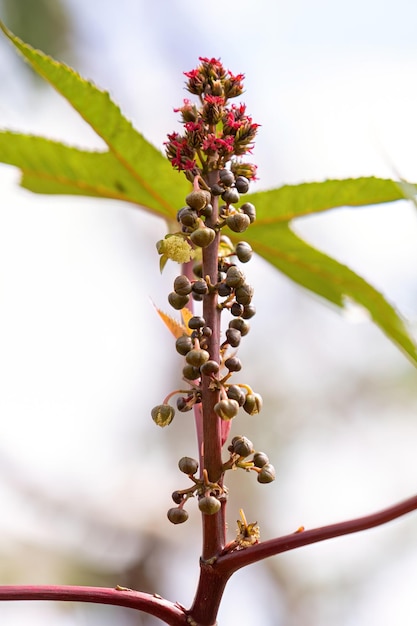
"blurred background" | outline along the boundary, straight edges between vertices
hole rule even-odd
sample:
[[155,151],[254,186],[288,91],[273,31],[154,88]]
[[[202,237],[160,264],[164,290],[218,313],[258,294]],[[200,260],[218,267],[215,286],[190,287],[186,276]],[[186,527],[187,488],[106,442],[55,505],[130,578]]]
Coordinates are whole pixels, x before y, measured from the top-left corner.
[[[121,585],[157,593],[189,606],[197,582],[200,547],[199,516],[194,501],[189,504],[190,520],[176,528],[165,519],[172,490],[188,486],[176,466],[179,456],[197,454],[190,414],[179,414],[168,429],[157,429],[149,411],[179,384],[181,364],[172,338],[155,313],[151,301],[164,310],[177,268],[169,265],[160,277],[155,242],[166,234],[164,222],[122,203],[104,200],[33,195],[18,187],[19,172],[0,164],[0,501],[0,584],[46,584]],[[174,109],[185,97],[183,72],[196,66],[199,56],[219,57],[233,73],[246,73],[244,101],[260,128],[254,158],[259,167],[257,189],[328,178],[376,175],[417,181],[416,4],[410,0],[251,2],[213,2],[122,0],[0,0],[0,17],[18,36],[71,65],[109,93],[139,130],[160,149],[167,133],[180,128]],[[244,434],[272,458],[278,478],[271,486],[259,485],[252,475],[230,475],[229,536],[233,539],[240,506],[250,521],[259,521],[262,539],[368,514],[416,493],[417,372],[355,306],[342,314],[293,284],[258,258],[244,268],[255,289],[256,316],[239,352],[244,365],[240,377],[264,397],[264,409],[259,417],[240,416],[233,425],[232,435]],[[292,626],[414,626],[417,619],[417,515],[413,514],[385,526],[278,556],[239,572],[228,585],[219,617],[220,626],[238,622]],[[364,209],[342,209],[295,222],[297,232],[368,279],[417,327],[417,214],[414,205],[405,202]],[[83,148],[104,148],[100,140],[55,92],[36,78],[3,37],[0,41],[0,128],[49,136]],[[84,603],[0,603],[0,622],[6,626],[91,626],[117,623],[121,626],[150,626],[160,622],[129,610]]]

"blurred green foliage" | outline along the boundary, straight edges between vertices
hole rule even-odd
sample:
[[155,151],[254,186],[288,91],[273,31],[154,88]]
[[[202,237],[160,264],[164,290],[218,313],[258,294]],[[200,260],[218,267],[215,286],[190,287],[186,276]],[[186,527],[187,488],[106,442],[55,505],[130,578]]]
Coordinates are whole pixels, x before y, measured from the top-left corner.
[[[16,35],[36,48],[44,50],[55,57],[73,60],[73,31],[71,14],[65,0],[0,0],[0,14],[3,20]],[[45,84],[40,79],[38,84]],[[30,70],[33,76],[37,75]]]

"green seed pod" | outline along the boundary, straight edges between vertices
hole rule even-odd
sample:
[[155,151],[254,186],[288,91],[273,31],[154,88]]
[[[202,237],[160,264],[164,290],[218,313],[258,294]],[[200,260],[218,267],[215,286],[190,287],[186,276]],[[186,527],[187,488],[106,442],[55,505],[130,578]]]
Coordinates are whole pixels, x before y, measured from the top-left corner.
[[180,295],[176,293],[175,292],[171,292],[168,296],[168,300],[170,304],[174,309],[179,310],[180,310],[185,307],[189,300],[189,296],[187,295]]
[[229,399],[227,400],[221,400],[214,406],[214,410],[218,416],[222,419],[226,421],[233,419],[237,415],[239,408],[239,404],[234,400]]
[[179,504],[183,501],[184,497],[185,496],[178,491],[174,491],[171,495],[172,499],[175,502],[173,503]]
[[201,374],[209,376],[213,374],[217,374],[219,371],[219,365],[216,361],[212,360],[207,360],[200,368],[200,370]]
[[190,337],[186,335],[182,335],[181,337],[177,338],[175,345],[177,352],[183,356],[185,356],[193,347],[193,343]]
[[242,388],[237,385],[230,385],[226,390],[228,398],[232,399],[238,402],[239,406],[243,406],[243,405],[245,401],[246,395]]
[[243,336],[247,335],[250,329],[250,327],[248,323],[244,320],[241,318],[237,318],[239,319],[232,319],[229,323],[229,328],[233,328],[239,330],[242,336]]
[[186,457],[179,458],[181,459],[178,462],[178,466],[181,472],[182,472],[188,475],[194,475],[198,470],[199,465],[197,460],[193,458],[184,456]]
[[258,474],[257,479],[259,483],[265,483],[263,484],[269,483],[274,481],[276,477],[275,469],[272,464],[267,463],[263,466]]
[[233,173],[229,170],[225,168],[225,169],[220,170],[219,173],[220,182],[224,185],[228,187],[229,187],[234,184],[235,180],[235,177]]
[[249,304],[244,306],[244,309],[242,313],[242,318],[245,319],[249,319],[253,317],[256,313],[256,309],[253,304]]
[[242,233],[247,229],[250,224],[250,220],[248,216],[243,213],[238,212],[228,216],[226,219],[226,224],[233,232]]
[[238,303],[244,306],[250,304],[253,296],[254,291],[252,286],[246,283],[237,288],[235,292],[235,298]]
[[205,295],[208,291],[208,286],[206,281],[202,279],[195,281],[192,285],[192,292],[195,294],[201,295]]
[[211,191],[213,196],[219,196],[223,193],[224,189],[224,187],[216,183],[211,187]]
[[191,411],[192,407],[191,403],[187,401],[188,400],[184,397],[181,396],[177,398],[177,409],[181,412],[186,412]]
[[234,289],[241,286],[245,282],[245,277],[242,271],[237,267],[237,266],[233,265],[228,268],[226,275],[225,281],[228,286]]
[[261,468],[268,464],[269,464],[269,459],[267,455],[265,453],[261,452],[256,452],[253,457],[253,462],[255,466],[256,467]]
[[227,297],[228,296],[232,293],[233,289],[233,288],[227,285],[223,282],[221,282],[217,285],[217,289],[219,296],[223,297]]
[[202,216],[206,218],[210,218],[212,215],[213,211],[213,207],[211,203],[208,203],[200,212],[200,216]]
[[260,394],[254,393],[256,394],[247,394],[245,402],[243,406],[244,409],[248,414],[253,415],[257,414],[261,411],[263,402]]
[[250,223],[254,222],[256,218],[256,211],[255,207],[252,203],[246,202],[240,208],[240,209],[244,214],[248,216]]
[[201,261],[200,263],[195,263],[193,267],[193,271],[194,275],[198,278],[202,278],[202,273],[203,269]]
[[187,364],[183,367],[182,373],[183,377],[188,380],[194,381],[200,378],[200,373],[199,368],[188,364]]
[[183,275],[182,275],[175,277],[174,284],[174,292],[177,294],[182,296],[190,294],[192,288],[191,283],[187,276]]
[[163,427],[167,426],[171,423],[175,415],[175,411],[173,407],[167,404],[164,404],[156,406],[152,409],[151,414],[153,420],[158,426]]
[[192,316],[188,322],[188,326],[191,330],[195,330],[203,327],[206,323],[204,318],[200,316]]
[[247,438],[243,436],[237,439],[237,440],[233,442],[233,451],[240,456],[246,457],[253,453],[253,443]]
[[205,496],[200,499],[198,505],[201,512],[207,515],[212,515],[216,513],[220,510],[221,506],[220,501],[216,497],[212,496]]
[[212,243],[215,237],[215,232],[213,229],[206,227],[201,227],[192,232],[190,236],[191,241],[197,246],[202,248],[206,247]]
[[188,518],[188,514],[186,510],[182,508],[174,507],[176,508],[170,508],[167,513],[167,516],[170,522],[174,524],[179,524],[185,522]]
[[250,245],[243,241],[237,244],[235,249],[235,253],[241,263],[245,263],[251,260],[251,259],[253,255],[253,251]]
[[235,186],[239,193],[244,194],[248,192],[249,188],[249,181],[246,177],[242,176],[237,176],[235,182]]
[[186,197],[186,204],[196,211],[200,211],[202,209],[210,202],[211,196],[209,192],[202,190],[196,190],[189,193]]
[[192,209],[188,207],[185,207],[179,211],[177,215],[177,220],[184,226],[191,228],[196,228],[198,224],[198,216],[196,212]]
[[234,302],[231,307],[230,311],[232,315],[236,317],[239,317],[243,314],[244,310],[244,306],[236,302]]
[[226,338],[227,342],[230,346],[234,348],[239,346],[241,339],[241,335],[240,331],[234,328],[228,328],[226,331]]
[[231,372],[236,372],[241,370],[242,366],[241,360],[236,357],[231,357],[227,359],[226,359],[225,363],[224,363],[227,369]]
[[209,354],[206,350],[198,349],[193,349],[187,353],[185,357],[188,364],[197,368],[201,367],[209,358]]
[[221,197],[224,202],[229,205],[232,204],[239,202],[240,198],[239,192],[234,188],[227,188],[221,195]]

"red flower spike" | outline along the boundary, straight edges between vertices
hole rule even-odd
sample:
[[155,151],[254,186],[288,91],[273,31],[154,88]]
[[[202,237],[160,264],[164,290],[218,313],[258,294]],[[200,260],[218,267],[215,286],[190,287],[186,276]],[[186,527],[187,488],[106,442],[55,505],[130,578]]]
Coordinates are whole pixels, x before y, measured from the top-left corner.
[[250,179],[255,178],[256,168],[253,164],[243,164],[233,160],[234,155],[238,157],[251,152],[258,127],[246,113],[246,104],[228,106],[228,99],[240,95],[243,91],[243,74],[235,74],[224,68],[219,58],[199,57],[200,66],[183,74],[187,77],[186,87],[189,92],[199,97],[200,102],[199,106],[184,98],[183,106],[173,109],[181,115],[185,131],[184,135],[171,132],[165,145],[166,155],[174,168],[185,172],[188,179],[190,172],[198,176],[204,176],[210,171],[222,169],[228,164],[242,175]]

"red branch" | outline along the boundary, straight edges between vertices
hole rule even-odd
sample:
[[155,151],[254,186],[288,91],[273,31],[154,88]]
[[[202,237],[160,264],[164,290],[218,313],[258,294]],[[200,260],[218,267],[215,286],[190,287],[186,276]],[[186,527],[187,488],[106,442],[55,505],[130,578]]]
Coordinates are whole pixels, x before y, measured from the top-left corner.
[[171,626],[184,626],[187,622],[187,618],[183,608],[158,596],[126,589],[115,589],[95,587],[67,586],[0,586],[0,601],[11,600],[41,600],[72,601],[116,605],[143,611],[160,619]]
[[219,557],[213,567],[217,574],[229,576],[240,568],[254,563],[271,556],[307,545],[333,538],[369,529],[386,523],[417,509],[417,495],[404,501],[375,513],[359,518],[314,529],[294,533],[257,544],[249,548],[232,552]]

